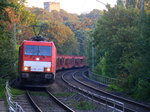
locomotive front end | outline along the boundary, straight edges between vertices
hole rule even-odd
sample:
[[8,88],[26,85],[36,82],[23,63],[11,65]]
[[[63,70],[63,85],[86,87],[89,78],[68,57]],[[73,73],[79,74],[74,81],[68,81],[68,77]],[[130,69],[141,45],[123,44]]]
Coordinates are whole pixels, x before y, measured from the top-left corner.
[[19,52],[20,56],[19,57],[19,70],[21,83],[26,86],[31,86],[35,87],[37,84],[37,86],[41,86],[46,85],[53,81],[54,81],[55,77],[56,67],[56,48],[53,42],[29,41],[24,41],[20,47]]

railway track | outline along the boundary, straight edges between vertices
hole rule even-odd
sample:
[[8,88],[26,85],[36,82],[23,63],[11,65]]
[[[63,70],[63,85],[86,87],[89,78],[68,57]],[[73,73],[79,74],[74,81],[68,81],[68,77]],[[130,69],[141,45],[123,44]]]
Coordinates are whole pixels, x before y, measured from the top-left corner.
[[[74,79],[75,80],[81,84],[93,89],[99,92],[101,92],[108,95],[109,96],[113,97],[119,100],[129,103],[133,105],[133,104],[137,106],[147,110],[150,111],[150,106],[148,105],[144,105],[146,104],[139,103],[135,101],[124,98],[110,93],[106,92],[103,90],[99,89],[97,85],[96,84],[92,84],[92,86],[90,85],[91,83],[90,84],[88,80],[87,82],[87,78],[86,80],[84,76],[83,78],[83,73],[82,71],[82,75],[79,76],[79,75],[76,77],[74,73],[73,77]],[[80,77],[80,79],[77,78],[78,77]]]
[[[132,102],[124,101],[125,98],[124,97],[122,101],[119,96],[114,95],[102,90],[94,83],[93,83],[82,76],[82,73],[83,75],[85,69],[80,69],[76,70],[71,70],[63,72],[60,72],[60,74],[58,74],[58,76],[56,80],[56,84],[58,83],[57,81],[59,81],[60,85],[59,86],[63,88],[63,86],[67,84],[68,87],[66,88],[70,87],[74,89],[69,89],[74,91],[72,92],[76,92],[76,90],[79,94],[77,97],[82,95],[87,97],[103,105],[103,107],[106,107],[111,108],[107,110],[114,110],[114,112],[122,112],[120,111],[129,112],[149,112],[149,108],[148,107],[144,108],[145,107],[140,107],[138,103],[138,105],[133,104]],[[69,105],[72,108],[70,108],[65,104],[61,102],[65,102],[67,101],[60,99],[62,98],[57,98],[47,89],[43,92],[48,95],[44,99],[37,97],[36,97],[33,95],[28,91],[25,93],[29,96],[28,97],[32,98],[32,101],[30,98],[30,102],[35,102],[31,104],[33,105],[36,104],[37,107],[33,106],[34,107],[36,112],[48,111],[53,112],[74,112],[79,110],[74,109],[76,108]],[[47,107],[56,107],[57,104],[57,107],[58,108],[52,109],[57,111],[52,111],[51,109],[45,108]],[[53,103],[49,103],[51,102],[50,99],[53,100]],[[53,104],[54,104],[55,102],[55,106],[50,105]],[[64,80],[65,84],[64,82],[64,85],[62,84]],[[68,101],[74,101],[72,100],[68,99],[70,100]],[[41,103],[42,99],[44,101],[42,102]],[[46,105],[46,107],[43,106],[43,105]],[[43,102],[47,102],[44,104]],[[63,80],[59,80],[62,79],[64,79]],[[39,109],[39,110],[37,109],[38,107]],[[83,99],[85,98],[80,98]],[[64,90],[66,90],[65,88]],[[101,108],[100,106],[99,108]],[[58,78],[59,77],[61,78]],[[55,89],[55,86],[54,87]],[[36,95],[36,92],[35,93]],[[37,100],[38,99],[40,100]]]
[[[114,100],[113,100],[109,98],[103,97],[99,97],[99,95],[97,95],[89,91],[86,91],[88,90],[82,88],[81,85],[74,85],[74,83],[72,79],[69,78],[72,77],[67,74],[72,74],[72,75],[77,73],[77,71],[74,72],[69,72],[62,75],[62,77],[61,77],[64,82],[68,85],[73,88],[77,91],[80,93],[78,94],[82,94],[82,95],[87,97],[95,102],[96,102],[103,108],[104,106],[106,110],[104,111],[110,112],[108,111],[113,112],[111,111],[117,112],[121,112],[121,109],[123,112],[123,108],[115,108],[119,105],[123,105],[123,103],[115,101],[115,106],[114,104]],[[67,77],[70,79],[66,79],[66,75]],[[71,83],[69,82],[70,80],[71,82]],[[107,98],[107,102],[106,100]]]
[[[50,102],[54,102],[52,103],[48,103],[48,101],[43,101],[49,104],[50,104],[49,107],[50,106],[53,107],[55,107],[55,109],[51,110],[53,109],[49,109],[49,110],[42,104],[40,104],[44,102],[37,101],[37,97],[36,97],[32,95],[31,94],[28,90],[26,90],[26,94],[31,104],[34,108],[36,112],[42,112],[46,111],[49,112],[59,112],[57,111],[62,112],[66,112],[64,111],[69,112],[76,112],[73,110],[65,104],[55,97],[52,93],[47,90],[45,90],[45,93],[50,97],[45,99],[49,100],[53,100]],[[56,108],[56,105],[58,105],[60,106],[57,106],[57,110]],[[52,104],[54,104],[52,105],[54,106],[50,105]],[[55,105],[54,103],[55,102]]]
[[[109,106],[114,108],[115,107],[117,111],[118,110],[128,112],[149,112],[149,109],[147,107],[145,108],[144,109],[142,104],[141,106],[138,102],[136,106],[136,102],[130,102],[124,98],[119,97],[115,95],[109,93],[105,91],[99,90],[98,88],[94,88],[94,87],[89,85],[84,82],[82,82],[74,76],[78,74],[82,75],[81,74],[81,72],[76,72],[69,77],[67,75],[65,77],[65,74],[61,76],[65,83],[66,83],[70,86],[83,94],[88,96],[89,97],[93,98],[93,99],[106,104]],[[81,80],[83,80],[82,78]],[[78,81],[78,85],[77,83]],[[66,77],[67,76],[67,79]],[[114,105],[115,103],[115,106]]]
[[[59,84],[59,86],[63,87],[61,88],[65,87],[65,92],[67,89],[69,93],[70,92],[74,94],[73,96],[70,96],[70,98],[65,98],[64,100],[61,96],[60,98],[62,101],[67,103],[68,102],[69,104],[67,105],[71,105],[72,109],[73,107],[75,111],[78,112],[83,112],[81,111],[86,112],[86,111],[91,112],[111,112],[115,109],[113,109],[108,106],[104,105],[97,101],[91,98],[86,95],[82,94],[81,92],[77,91],[74,89],[73,89],[65,83],[63,82],[65,81],[61,80],[62,77],[61,76],[65,74],[65,75],[72,74],[78,70],[69,70],[69,71],[61,73],[62,74],[56,75],[59,77],[56,77],[57,84]],[[80,107],[80,109],[75,106],[76,105],[80,103],[81,102],[86,102],[86,104],[84,106],[82,103],[82,107],[84,107],[81,109]],[[90,107],[89,109],[82,109],[86,106],[87,103],[88,105],[89,103]],[[120,112],[118,111],[120,110],[116,111],[114,112]],[[52,90],[55,88],[50,89]],[[69,102],[68,101],[67,99],[69,99]]]
[[29,92],[29,91],[26,90],[26,94],[28,99],[32,106],[35,110],[35,111],[39,112],[43,112],[39,106],[38,106],[36,102],[35,104],[35,102],[31,96]]
[[[89,99],[81,94],[74,91],[61,80],[57,79],[49,88],[46,88],[47,92],[40,89],[40,93],[42,93],[42,94],[39,94],[39,89],[32,89],[32,91],[27,91],[26,94],[22,94],[21,96],[16,95],[15,97],[16,99],[20,99],[21,97],[21,100],[16,100],[17,103],[21,105],[21,107],[26,111],[24,112],[41,112],[39,111],[48,112],[73,112],[71,111],[79,112],[84,111],[93,112],[105,112],[102,110],[107,110],[107,108],[103,106],[103,107],[99,105],[99,103],[94,102],[90,99]],[[86,104],[90,104],[90,108],[89,108],[85,110],[83,108],[79,108],[76,106],[82,102],[86,102]],[[57,103],[61,101],[60,100],[65,103],[67,105],[73,109],[62,109],[67,107],[62,105],[64,103],[59,104]],[[68,93],[71,95],[67,96],[63,96],[57,95],[62,93]],[[61,74],[69,71],[61,72],[57,73],[58,79],[59,75],[61,78]],[[55,100],[56,98],[59,99],[59,101],[55,101],[53,101],[53,103],[51,97],[53,97],[56,96],[54,99]],[[50,95],[47,93],[49,93],[48,91],[52,92],[51,93]],[[43,97],[43,93],[47,95],[46,96],[44,95]],[[53,104],[54,104],[55,102],[55,105],[50,105]],[[28,99],[29,97],[29,101]],[[36,108],[35,106],[36,104]],[[30,107],[30,111],[29,110]],[[110,112],[112,112],[111,110]],[[27,102],[29,103],[26,103]]]
[[73,110],[64,103],[62,102],[57,98],[50,92],[47,90],[46,91],[51,98],[52,99],[65,110],[68,112],[76,112]]

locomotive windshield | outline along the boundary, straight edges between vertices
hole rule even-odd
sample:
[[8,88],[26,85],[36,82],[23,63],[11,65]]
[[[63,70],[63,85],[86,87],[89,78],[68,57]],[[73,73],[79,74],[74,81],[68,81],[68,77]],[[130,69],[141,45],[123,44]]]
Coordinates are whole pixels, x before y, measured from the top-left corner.
[[52,47],[48,46],[36,46],[30,45],[26,45],[25,48],[25,55],[32,55],[45,56],[51,56],[52,52]]

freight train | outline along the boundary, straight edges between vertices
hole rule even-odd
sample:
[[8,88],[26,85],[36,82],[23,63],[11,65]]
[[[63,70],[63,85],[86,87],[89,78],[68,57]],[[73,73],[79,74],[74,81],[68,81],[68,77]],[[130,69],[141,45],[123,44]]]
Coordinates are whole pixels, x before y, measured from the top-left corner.
[[57,50],[54,43],[53,42],[39,41],[23,41],[19,48],[19,59],[18,63],[19,67],[18,67],[20,83],[24,86],[35,87],[41,87],[47,86],[52,82],[55,80],[55,75],[57,70],[67,69],[72,68],[76,68],[83,67],[87,66],[86,59],[86,57],[84,56],[77,56],[59,55],[57,54]]

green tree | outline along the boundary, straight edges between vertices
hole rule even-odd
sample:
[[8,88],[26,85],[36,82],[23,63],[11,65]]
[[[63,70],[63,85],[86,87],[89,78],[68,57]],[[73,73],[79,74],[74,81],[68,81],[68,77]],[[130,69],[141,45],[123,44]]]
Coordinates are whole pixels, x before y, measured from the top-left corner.
[[20,5],[19,0],[1,0],[0,3],[0,14],[1,12],[0,19],[0,75],[8,75],[13,76],[15,71],[15,66],[14,66],[17,60],[17,55],[16,46],[14,46],[13,35],[13,25],[17,23],[22,25],[26,25],[33,24],[34,22],[34,18],[33,14],[31,14],[27,11],[26,10],[24,4],[25,0]]
[[115,7],[117,8],[112,8],[108,9],[108,12],[105,12],[103,16],[99,20],[93,36],[94,36],[95,40],[95,46],[101,51],[96,51],[103,57],[107,57],[106,60],[107,65],[105,71],[106,69],[107,75],[115,76],[121,74],[123,73],[121,72],[129,71],[120,63],[125,60],[126,59],[122,57],[130,57],[128,53],[132,53],[131,56],[135,54],[134,47],[135,47],[134,43],[135,39],[138,35],[138,31],[136,28],[138,20],[138,14],[136,10],[132,10],[124,9],[120,7]]
[[100,74],[112,77],[121,78],[119,79],[123,80],[124,84],[120,85],[124,90],[124,91],[138,99],[140,99],[150,101],[148,93],[149,94],[150,93],[149,88],[145,86],[150,84],[150,69],[149,71],[150,65],[150,51],[149,53],[150,45],[150,32],[149,34],[150,26],[150,18],[149,11],[145,10],[146,12],[144,17],[143,15],[143,20],[141,23],[140,16],[140,10],[131,7],[127,9],[128,8],[119,7],[115,7],[113,8],[108,8],[108,11],[105,11],[103,16],[98,20],[96,28],[93,34],[95,46],[96,54],[96,61],[97,65],[96,67],[96,71]]
[[16,59],[17,56],[16,52],[15,48],[16,49],[14,45],[14,41],[8,37],[6,39],[7,34],[6,36],[4,35],[2,36],[1,34],[0,39],[0,74],[1,76],[8,75],[14,76],[15,70],[16,72],[15,68],[16,70],[15,66],[14,66],[17,60]]
[[[127,9],[128,8],[133,7],[131,8],[136,8],[140,9],[141,7],[141,0],[124,0],[126,4]],[[150,9],[150,4],[149,0],[144,0],[145,7],[146,11],[149,7]],[[119,0],[117,1],[121,1],[123,0]]]
[[14,45],[11,37],[12,35],[12,34],[8,29],[7,24],[10,23],[11,23],[11,17],[10,19],[9,14],[6,9],[6,8],[10,8],[15,9],[15,5],[11,3],[6,0],[2,0],[1,2],[0,0],[0,7],[1,5],[0,11],[1,15],[0,16],[0,24],[1,22],[0,27],[0,74],[1,76],[6,75],[12,75],[13,72],[14,74],[14,66],[16,59],[16,54]]

